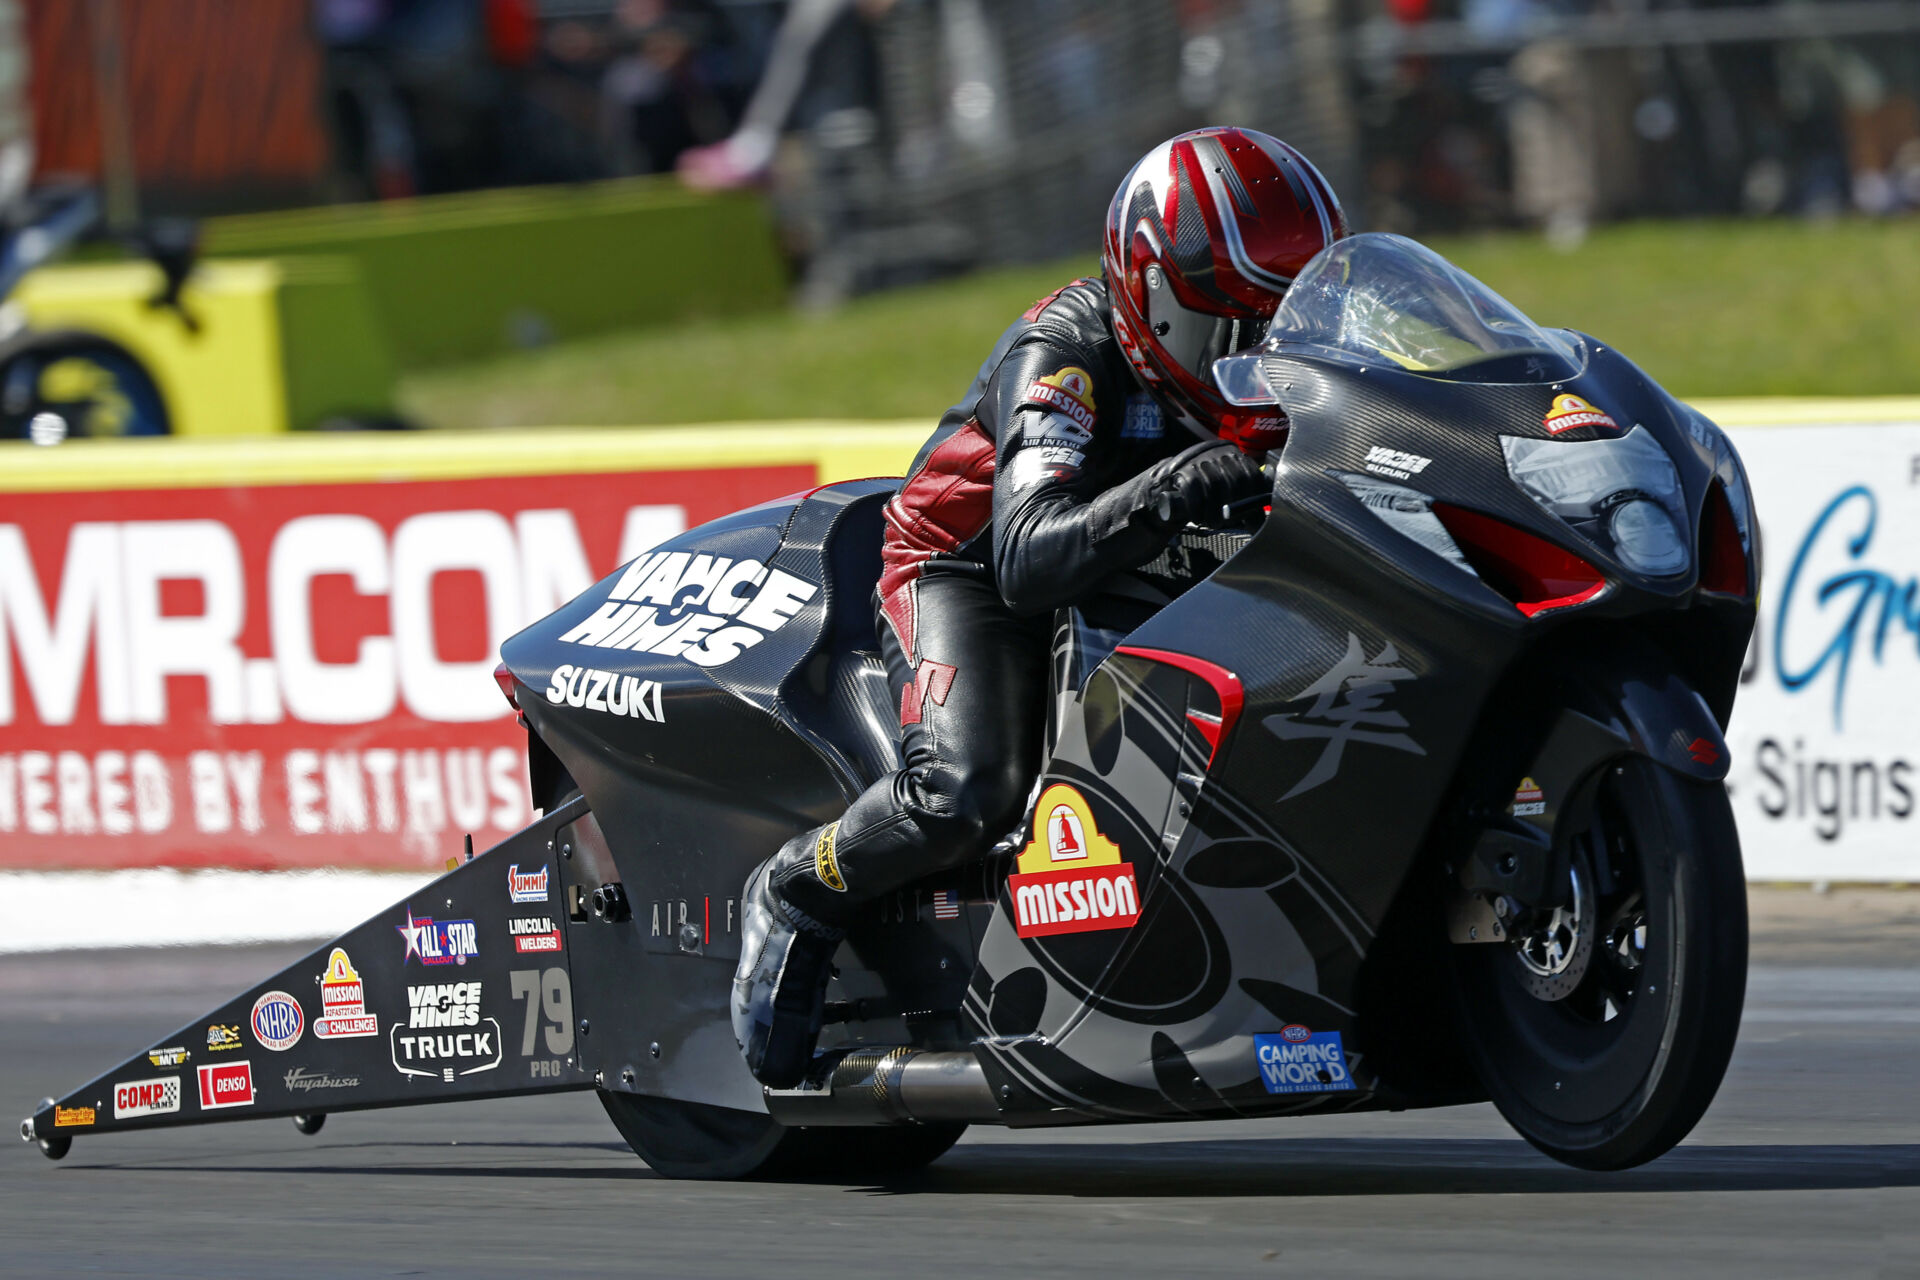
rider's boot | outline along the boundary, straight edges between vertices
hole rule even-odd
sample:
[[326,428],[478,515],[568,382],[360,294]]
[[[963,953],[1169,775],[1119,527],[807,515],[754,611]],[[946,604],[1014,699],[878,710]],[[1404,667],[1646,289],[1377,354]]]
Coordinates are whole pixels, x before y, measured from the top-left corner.
[[803,1081],[820,1031],[832,958],[845,934],[850,908],[845,882],[834,854],[838,822],[796,836],[750,875],[742,894],[742,946],[731,1002],[731,1020],[738,1044],[755,1079],[770,1087],[791,1087]]

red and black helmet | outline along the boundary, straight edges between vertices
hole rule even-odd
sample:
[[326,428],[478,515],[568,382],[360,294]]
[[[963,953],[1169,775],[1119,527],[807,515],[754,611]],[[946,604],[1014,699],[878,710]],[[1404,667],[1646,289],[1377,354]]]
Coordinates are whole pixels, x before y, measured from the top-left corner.
[[1183,133],[1154,148],[1127,174],[1110,206],[1103,258],[1116,334],[1137,373],[1164,408],[1203,436],[1217,435],[1252,453],[1270,449],[1284,438],[1285,420],[1270,409],[1251,411],[1229,405],[1213,386],[1209,374],[1213,360],[1258,342],[1292,279],[1320,250],[1349,232],[1332,186],[1302,154],[1274,137],[1247,128],[1217,127]]

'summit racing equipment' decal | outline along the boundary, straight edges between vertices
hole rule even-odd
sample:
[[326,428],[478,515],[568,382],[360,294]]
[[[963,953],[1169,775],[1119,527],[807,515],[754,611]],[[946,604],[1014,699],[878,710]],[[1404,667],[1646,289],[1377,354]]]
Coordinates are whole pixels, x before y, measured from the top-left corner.
[[1139,891],[1132,864],[1123,860],[1119,846],[1099,832],[1084,796],[1069,784],[1056,784],[1043,791],[1034,812],[1033,838],[1018,857],[1018,872],[1009,876],[1017,935],[1026,938],[1087,931],[1131,928],[1139,917]]
[[508,882],[510,901],[516,904],[543,903],[549,901],[549,868],[545,863],[536,871],[521,873],[518,863],[508,865]]
[[820,586],[756,560],[672,550],[641,555],[628,566],[598,610],[559,637],[561,641],[590,647],[675,656],[701,667],[721,667],[787,624],[820,590]]

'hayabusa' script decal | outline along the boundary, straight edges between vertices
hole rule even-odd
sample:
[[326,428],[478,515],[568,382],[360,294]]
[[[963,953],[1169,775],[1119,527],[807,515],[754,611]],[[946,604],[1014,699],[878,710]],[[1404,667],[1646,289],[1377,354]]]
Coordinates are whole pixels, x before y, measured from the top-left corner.
[[1389,732],[1408,726],[1401,713],[1381,706],[1396,682],[1414,679],[1414,673],[1400,664],[1396,647],[1387,641],[1372,660],[1366,658],[1359,638],[1350,631],[1345,656],[1318,679],[1289,700],[1313,699],[1305,711],[1280,713],[1264,718],[1264,727],[1283,740],[1322,739],[1327,743],[1312,768],[1281,799],[1287,801],[1336,777],[1349,742],[1383,746],[1424,756],[1427,752],[1404,732]]

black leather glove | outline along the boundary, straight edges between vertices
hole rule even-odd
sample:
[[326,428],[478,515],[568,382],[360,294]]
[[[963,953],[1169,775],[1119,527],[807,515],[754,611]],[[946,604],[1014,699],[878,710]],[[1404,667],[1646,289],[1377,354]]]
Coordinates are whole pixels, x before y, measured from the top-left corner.
[[1174,458],[1166,478],[1161,510],[1157,512],[1168,531],[1177,530],[1189,522],[1217,524],[1223,517],[1223,508],[1232,503],[1270,490],[1273,481],[1263,473],[1256,462],[1237,447],[1225,441],[1211,441],[1194,446]]
[[1100,495],[1091,505],[1089,529],[1095,544],[1126,533],[1163,539],[1189,522],[1218,522],[1227,504],[1265,492],[1273,484],[1254,461],[1231,443],[1215,440],[1194,445],[1175,457],[1163,460],[1128,481]]

